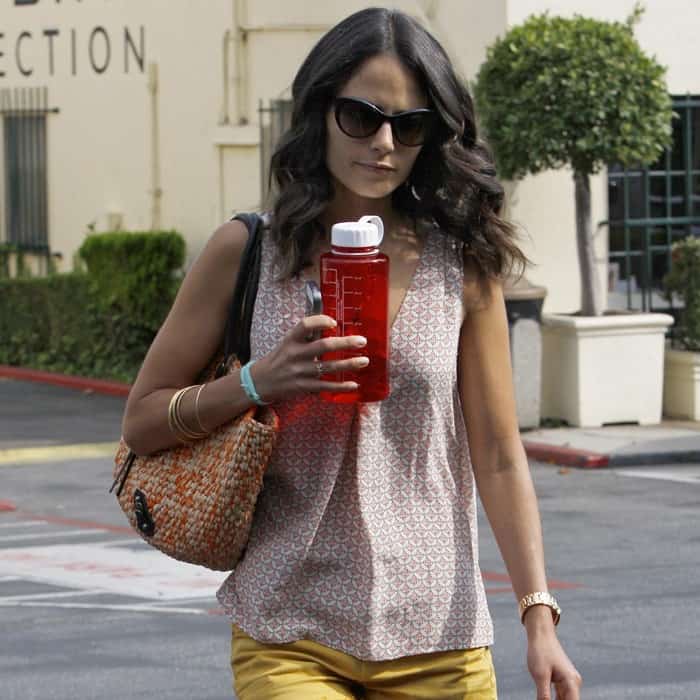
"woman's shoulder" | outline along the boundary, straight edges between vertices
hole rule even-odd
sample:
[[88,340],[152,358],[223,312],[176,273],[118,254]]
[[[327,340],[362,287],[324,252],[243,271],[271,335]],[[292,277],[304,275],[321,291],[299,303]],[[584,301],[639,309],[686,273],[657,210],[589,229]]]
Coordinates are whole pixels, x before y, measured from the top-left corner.
[[189,286],[201,287],[209,290],[209,294],[213,295],[219,293],[225,297],[231,296],[231,281],[236,279],[238,271],[249,237],[249,230],[246,221],[233,217],[218,226],[209,237],[201,251],[195,259],[187,274],[186,282],[190,282]]
[[[246,217],[256,215],[238,214],[219,225],[212,234],[207,244],[210,253],[216,256],[221,256],[226,262],[237,262],[241,258],[249,236],[249,231]],[[259,216],[262,218],[262,224],[265,229],[269,228],[270,217],[266,212]],[[239,216],[244,218],[237,218]]]
[[245,246],[248,236],[248,230],[244,222],[239,219],[232,219],[222,223],[215,229],[210,238],[208,244],[211,247],[216,248],[218,252],[225,253],[241,252]]
[[498,280],[485,274],[476,256],[465,241],[445,231],[436,221],[431,219],[423,222],[423,235],[431,238],[444,250],[450,267],[461,280],[462,298],[464,315],[470,311],[481,309],[487,306],[492,297],[493,287],[500,285]]

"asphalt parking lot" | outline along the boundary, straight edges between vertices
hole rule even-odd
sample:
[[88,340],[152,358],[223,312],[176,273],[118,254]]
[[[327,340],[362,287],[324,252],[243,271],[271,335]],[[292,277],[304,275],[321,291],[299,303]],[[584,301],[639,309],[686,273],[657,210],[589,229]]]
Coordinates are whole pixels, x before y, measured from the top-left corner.
[[[3,700],[130,700],[138,698],[223,700],[232,697],[228,660],[229,624],[220,614],[213,593],[224,575],[173,562],[141,542],[130,530],[109,489],[113,452],[125,400],[42,385],[0,380],[0,503],[8,507],[0,512],[0,670]],[[663,465],[652,468],[580,470],[533,464],[533,474],[540,499],[551,588],[565,609],[559,635],[585,680],[583,697],[604,700],[652,698],[697,700],[700,696],[700,631],[696,610],[700,592],[699,465]],[[500,699],[532,700],[535,693],[525,669],[525,641],[507,576],[486,522],[481,517],[481,561],[496,629],[495,657]]]

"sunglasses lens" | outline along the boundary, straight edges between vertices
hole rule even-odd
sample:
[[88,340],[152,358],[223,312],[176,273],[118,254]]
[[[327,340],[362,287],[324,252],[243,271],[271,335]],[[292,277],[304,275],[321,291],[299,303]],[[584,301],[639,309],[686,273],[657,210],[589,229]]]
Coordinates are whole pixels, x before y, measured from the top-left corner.
[[341,99],[337,101],[336,114],[336,120],[339,127],[345,134],[353,138],[366,138],[377,132],[386,119],[391,119],[394,137],[403,145],[416,146],[423,144],[428,137],[433,115],[429,112],[411,112],[392,117],[388,117],[370,105],[353,99]]
[[348,135],[355,138],[363,138],[368,136],[377,131],[383,117],[368,106],[358,102],[347,101],[341,103],[337,115],[338,124],[342,131]]
[[397,118],[394,123],[395,134],[398,141],[405,145],[412,146],[416,146],[425,142],[429,128],[430,116],[428,113],[417,113],[415,114],[406,114]]

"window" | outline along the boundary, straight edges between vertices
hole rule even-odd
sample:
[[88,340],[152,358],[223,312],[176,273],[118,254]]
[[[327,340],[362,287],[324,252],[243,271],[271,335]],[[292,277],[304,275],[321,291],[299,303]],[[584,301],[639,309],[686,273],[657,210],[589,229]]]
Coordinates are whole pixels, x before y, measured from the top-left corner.
[[0,91],[0,113],[2,120],[4,163],[4,221],[5,241],[27,251],[48,251],[47,168],[46,128],[47,102],[47,88],[29,88],[18,90],[7,89]]
[[608,171],[609,235],[609,260],[610,274],[609,307],[614,308],[626,308],[647,311],[668,309],[668,303],[662,294],[662,280],[669,268],[671,244],[689,235],[700,236],[700,96],[673,97],[673,110],[679,116],[673,120],[673,144],[651,167],[625,169],[613,164]]

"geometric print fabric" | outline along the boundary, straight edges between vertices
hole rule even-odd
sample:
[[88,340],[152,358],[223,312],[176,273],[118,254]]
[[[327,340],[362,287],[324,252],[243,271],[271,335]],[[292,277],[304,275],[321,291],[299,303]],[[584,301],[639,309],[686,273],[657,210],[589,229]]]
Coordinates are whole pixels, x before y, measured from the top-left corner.
[[[331,404],[312,394],[275,404],[281,428],[256,509],[247,550],[236,568],[216,595],[230,619],[258,642],[284,643],[307,638],[371,662],[411,655],[492,645],[493,630],[478,562],[475,486],[457,386],[457,355],[462,313],[463,264],[461,244],[433,229],[427,232],[421,257],[391,330],[390,395],[384,402],[363,404]],[[304,314],[304,278],[279,281],[271,241],[264,235],[260,281],[251,331],[252,358],[260,357],[271,351]]]

